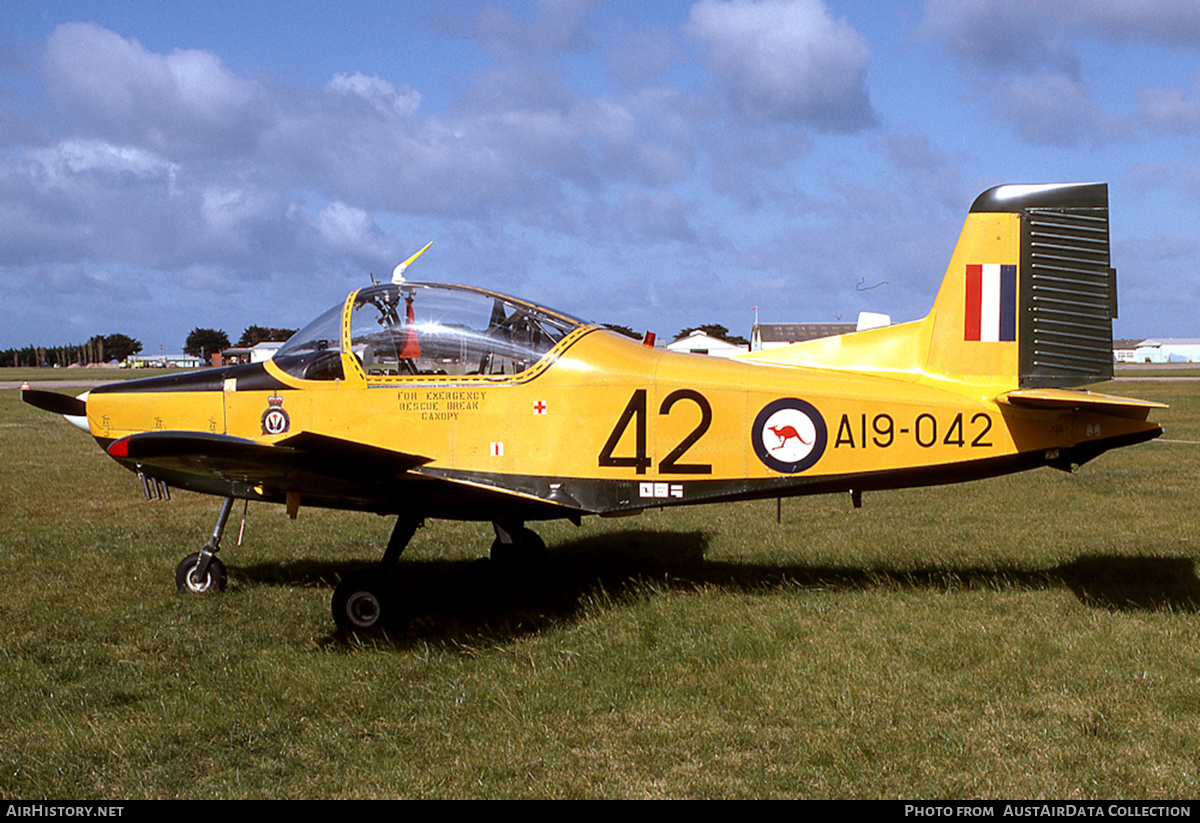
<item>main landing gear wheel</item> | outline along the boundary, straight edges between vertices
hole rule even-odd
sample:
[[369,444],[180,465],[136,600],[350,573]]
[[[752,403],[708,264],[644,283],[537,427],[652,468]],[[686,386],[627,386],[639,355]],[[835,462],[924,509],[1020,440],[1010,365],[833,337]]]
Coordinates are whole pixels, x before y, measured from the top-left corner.
[[392,596],[387,576],[375,569],[369,569],[347,575],[336,588],[332,600],[332,615],[337,626],[344,631],[370,632],[379,629],[390,615],[392,608]]
[[394,618],[399,598],[395,586],[396,580],[394,572],[401,554],[423,521],[418,516],[399,515],[395,524],[381,563],[378,567],[357,571],[345,576],[335,589],[332,600],[332,616],[338,628],[343,631],[371,632],[381,628]]
[[549,553],[543,540],[537,533],[521,525],[503,524],[493,522],[493,526],[496,536],[490,550],[490,559],[501,564],[513,566],[541,565],[548,561]]
[[200,594],[210,591],[223,591],[226,584],[226,573],[224,565],[220,560],[214,557],[210,558],[207,569],[203,575],[199,575],[200,553],[192,553],[183,559],[176,569],[175,579],[178,590],[183,593]]

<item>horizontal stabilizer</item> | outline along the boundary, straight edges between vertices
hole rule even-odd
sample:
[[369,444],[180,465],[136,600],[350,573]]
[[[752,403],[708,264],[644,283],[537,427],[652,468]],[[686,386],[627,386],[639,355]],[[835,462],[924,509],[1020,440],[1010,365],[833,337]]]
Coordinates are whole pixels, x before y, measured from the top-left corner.
[[86,402],[74,397],[50,391],[24,388],[21,393],[24,402],[43,410],[62,415],[81,417],[86,416]]
[[1165,404],[1149,401],[1095,393],[1087,391],[1050,388],[1012,390],[996,397],[997,402],[1023,408],[1070,411],[1082,410],[1132,419],[1144,420],[1152,409],[1168,408]]

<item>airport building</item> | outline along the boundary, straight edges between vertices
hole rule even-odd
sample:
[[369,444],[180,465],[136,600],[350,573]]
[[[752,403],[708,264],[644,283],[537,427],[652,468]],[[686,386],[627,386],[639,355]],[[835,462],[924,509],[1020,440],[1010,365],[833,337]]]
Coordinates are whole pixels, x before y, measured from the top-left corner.
[[734,344],[709,335],[700,330],[695,330],[688,336],[667,344],[666,348],[671,351],[678,352],[701,354],[720,357],[728,357],[748,351],[748,346]]
[[1114,345],[1114,360],[1121,363],[1151,363],[1155,364],[1170,363],[1200,363],[1200,338],[1154,338],[1140,341],[1131,347],[1124,341],[1125,345]]

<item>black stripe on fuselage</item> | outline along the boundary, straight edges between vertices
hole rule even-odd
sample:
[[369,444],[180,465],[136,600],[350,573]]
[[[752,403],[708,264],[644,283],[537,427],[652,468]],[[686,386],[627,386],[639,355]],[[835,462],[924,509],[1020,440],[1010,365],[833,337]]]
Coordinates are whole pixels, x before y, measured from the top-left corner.
[[777,498],[852,491],[860,492],[950,484],[995,477],[1048,466],[1068,470],[1074,465],[1082,465],[1105,451],[1150,440],[1162,434],[1160,428],[1054,450],[1038,450],[954,463],[836,475],[786,475],[764,478],[740,478],[724,480],[692,480],[683,477],[653,480],[604,480],[592,478],[553,478],[464,471],[425,466],[413,472],[425,476],[469,483],[502,491],[514,491],[558,505],[544,516],[560,517],[564,511],[586,514],[605,514],[671,506]]
[[178,374],[109,383],[91,390],[91,394],[146,392],[189,392],[222,391],[227,379],[237,379],[237,390],[242,391],[253,391],[257,390],[278,391],[291,388],[269,374],[262,363],[247,364],[212,368]]

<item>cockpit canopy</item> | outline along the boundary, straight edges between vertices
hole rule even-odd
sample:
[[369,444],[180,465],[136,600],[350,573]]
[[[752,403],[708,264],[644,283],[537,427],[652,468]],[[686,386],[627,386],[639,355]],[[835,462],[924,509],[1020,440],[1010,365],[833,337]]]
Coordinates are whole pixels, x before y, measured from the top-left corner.
[[344,348],[355,355],[368,378],[417,375],[457,375],[501,376],[518,374],[531,366],[573,330],[586,325],[583,321],[525,302],[480,289],[437,283],[410,282],[372,286],[355,292],[350,299],[329,309],[289,339],[272,359],[281,369],[296,377],[313,380],[343,379],[344,375],[341,354]]

